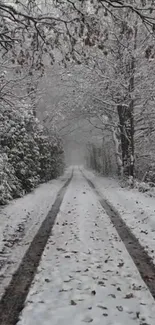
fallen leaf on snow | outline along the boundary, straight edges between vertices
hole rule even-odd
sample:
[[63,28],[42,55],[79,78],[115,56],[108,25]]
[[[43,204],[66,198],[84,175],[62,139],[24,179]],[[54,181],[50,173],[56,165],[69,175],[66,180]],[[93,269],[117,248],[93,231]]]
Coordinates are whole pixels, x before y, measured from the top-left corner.
[[116,298],[116,295],[114,294],[111,294],[107,295],[113,297],[111,298]]
[[147,229],[146,231],[142,230],[141,229],[141,233],[143,233],[147,235],[148,233]]
[[125,298],[125,299],[129,299],[134,298],[134,297],[133,293],[130,293],[126,295]]
[[97,307],[101,309],[105,310],[109,309],[106,307],[101,305],[97,305]]
[[75,306],[76,305],[78,304],[73,300],[72,301],[71,299],[70,304]]
[[123,311],[123,307],[121,306],[116,306],[116,307],[121,313]]
[[121,291],[121,288],[119,287],[118,286],[117,291]]
[[68,279],[64,280],[64,283],[68,283],[72,281],[71,277],[70,279]]
[[123,267],[124,263],[125,262],[120,262],[118,265],[118,267]]
[[105,286],[105,285],[103,281],[98,281],[98,285]]
[[141,285],[137,286],[134,284],[133,284],[132,288],[133,290],[137,290],[138,291],[142,289],[142,286]]
[[136,312],[136,316],[139,320],[140,313],[141,312]]
[[57,248],[57,251],[61,251],[65,252],[66,250],[62,248]]
[[59,292],[67,292],[69,290],[61,289],[60,288]]

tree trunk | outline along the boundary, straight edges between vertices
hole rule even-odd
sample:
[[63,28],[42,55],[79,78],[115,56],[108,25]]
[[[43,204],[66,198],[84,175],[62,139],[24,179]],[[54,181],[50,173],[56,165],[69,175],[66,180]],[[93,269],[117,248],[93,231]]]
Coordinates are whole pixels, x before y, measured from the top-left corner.
[[123,176],[123,167],[121,155],[120,148],[120,141],[117,135],[117,129],[115,128],[113,128],[112,133],[113,139],[115,150],[116,161],[118,170],[118,176]]
[[131,101],[129,107],[121,105],[118,105],[117,108],[119,119],[119,125],[121,142],[122,158],[123,171],[124,175],[128,177],[130,176],[134,176],[134,121],[133,112],[134,104],[132,99]]
[[134,89],[134,74],[135,62],[134,57],[132,57],[131,62],[131,75],[129,87],[130,96],[131,98],[129,107],[130,119],[130,141],[129,146],[130,164],[130,176],[134,177],[134,101],[132,97],[132,93]]

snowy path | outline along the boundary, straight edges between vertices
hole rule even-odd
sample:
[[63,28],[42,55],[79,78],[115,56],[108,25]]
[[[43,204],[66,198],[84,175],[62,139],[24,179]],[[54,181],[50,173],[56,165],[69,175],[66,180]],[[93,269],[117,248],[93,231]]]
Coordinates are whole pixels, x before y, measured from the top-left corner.
[[44,251],[42,258],[32,285],[29,292],[24,309],[17,325],[78,325],[86,323],[91,323],[95,325],[155,325],[155,303],[150,293],[141,278],[131,258],[119,237],[109,218],[101,206],[95,194],[79,171],[75,169],[73,178],[67,190],[51,236]]
[[33,239],[43,221],[47,215],[50,209],[56,198],[58,192],[65,182],[71,175],[72,168],[68,168],[62,177],[57,180],[53,180],[50,182],[41,185],[31,193],[27,195],[22,198],[12,201],[9,205],[0,209],[0,298],[3,293],[5,288],[9,283],[13,273],[15,272],[19,265],[25,253]]
[[95,175],[93,172],[84,170],[84,174],[93,182],[95,186],[104,198],[118,211],[122,218],[133,233],[138,239],[140,243],[145,249],[155,264],[155,197],[149,197],[145,194],[139,192],[135,189],[121,188],[117,180],[112,179]]

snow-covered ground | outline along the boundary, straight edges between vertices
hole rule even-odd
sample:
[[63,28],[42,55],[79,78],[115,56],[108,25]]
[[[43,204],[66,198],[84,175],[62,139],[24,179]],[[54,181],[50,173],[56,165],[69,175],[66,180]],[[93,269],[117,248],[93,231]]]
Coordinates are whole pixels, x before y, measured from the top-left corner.
[[28,248],[31,242],[38,230],[41,224],[47,215],[56,198],[58,192],[63,185],[65,181],[70,177],[72,169],[68,169],[63,176],[56,180],[43,184],[31,193],[22,198],[13,201],[8,205],[0,209],[0,298],[3,293],[5,288],[8,284],[10,280],[12,275],[19,265],[23,256]]
[[57,220],[44,252],[36,275],[27,298],[25,306],[17,325],[78,325],[86,323],[91,323],[95,325],[155,325],[155,303],[150,293],[141,278],[131,258],[119,237],[109,218],[101,206],[96,195],[78,170],[75,170],[73,179],[70,184],[65,195]]
[[132,231],[134,235],[138,238],[140,243],[145,249],[153,260],[155,265],[155,198],[149,197],[145,194],[140,192],[136,189],[121,188],[117,180],[112,179],[98,176],[90,171],[83,170],[85,175],[92,181],[101,194],[120,214],[122,218],[126,223]]

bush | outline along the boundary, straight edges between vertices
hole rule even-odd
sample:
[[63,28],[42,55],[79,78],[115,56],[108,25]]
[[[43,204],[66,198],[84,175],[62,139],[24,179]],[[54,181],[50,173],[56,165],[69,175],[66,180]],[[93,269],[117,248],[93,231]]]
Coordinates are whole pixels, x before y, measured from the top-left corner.
[[21,196],[25,193],[28,193],[40,183],[51,179],[58,176],[63,170],[63,153],[62,142],[55,133],[51,138],[48,133],[42,126],[38,120],[33,114],[33,111],[28,107],[23,106],[23,108],[17,109],[8,108],[8,107],[1,108],[0,121],[0,185],[0,204],[5,204],[10,200]]
[[8,161],[8,158],[6,154],[1,154],[0,157],[0,203],[3,204],[4,204],[8,203],[8,201],[14,198],[22,196],[22,187],[21,183],[17,177],[16,177],[14,168],[11,165]]

